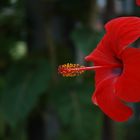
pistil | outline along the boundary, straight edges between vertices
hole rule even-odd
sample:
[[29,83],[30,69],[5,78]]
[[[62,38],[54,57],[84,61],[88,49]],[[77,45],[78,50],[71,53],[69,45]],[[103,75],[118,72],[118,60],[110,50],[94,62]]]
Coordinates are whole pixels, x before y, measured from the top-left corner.
[[105,66],[94,66],[88,67],[82,66],[78,64],[74,64],[68,63],[67,64],[61,65],[58,67],[58,73],[65,77],[71,77],[78,76],[86,71],[90,70],[94,70],[103,68],[116,67],[120,67],[120,65],[116,64],[118,65],[114,64],[116,65],[113,65],[109,66],[111,65]]

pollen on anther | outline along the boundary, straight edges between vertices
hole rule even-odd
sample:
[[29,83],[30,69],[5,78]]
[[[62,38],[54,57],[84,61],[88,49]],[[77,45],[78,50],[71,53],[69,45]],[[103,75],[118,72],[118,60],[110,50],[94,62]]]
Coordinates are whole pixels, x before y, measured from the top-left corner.
[[60,65],[58,68],[58,73],[65,77],[71,77],[78,76],[84,72],[84,70],[80,68],[83,68],[85,66],[81,66],[78,64],[67,63],[67,64]]

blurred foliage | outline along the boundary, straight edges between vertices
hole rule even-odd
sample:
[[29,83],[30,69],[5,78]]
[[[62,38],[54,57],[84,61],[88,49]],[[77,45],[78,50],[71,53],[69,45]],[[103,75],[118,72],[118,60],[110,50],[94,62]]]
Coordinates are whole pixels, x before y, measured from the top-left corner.
[[91,30],[90,28],[85,26],[85,27],[81,25],[81,26],[76,28],[72,33],[71,37],[74,42],[76,46],[77,47],[85,54],[83,55],[88,55],[89,53],[93,51],[93,50],[101,39],[103,35],[103,33],[101,32]]
[[[92,82],[85,81],[83,85],[83,83],[78,83],[76,82],[78,80],[74,79],[70,79],[75,81],[75,82],[69,80],[64,80],[53,90],[52,91],[49,102],[54,105],[56,106],[56,111],[58,112],[58,116],[60,120],[61,124],[61,134],[59,138],[61,139],[65,139],[69,140],[73,139],[75,140],[96,139],[100,139],[101,127],[101,123],[102,123],[101,119],[101,115],[98,109],[92,105],[91,100],[91,94],[93,90],[93,86]],[[88,93],[89,95],[86,94]]]
[[56,7],[58,7],[58,8],[63,15],[65,13],[66,15],[71,17],[76,20],[80,20],[84,21],[84,22],[88,20],[88,16],[87,16],[89,12],[90,9],[89,9],[91,1],[89,0],[84,1],[78,0],[58,0],[56,3]]
[[35,105],[40,95],[41,94],[46,91],[46,89],[50,86],[48,85],[50,78],[50,73],[51,73],[49,64],[48,63],[46,60],[40,60],[36,59],[38,60],[31,60],[20,62],[19,62],[16,64],[11,66],[11,68],[9,68],[8,73],[6,76],[6,85],[5,85],[3,90],[1,93],[0,108],[1,112],[8,123],[12,125],[16,125],[17,122],[25,119],[25,118],[30,111]]

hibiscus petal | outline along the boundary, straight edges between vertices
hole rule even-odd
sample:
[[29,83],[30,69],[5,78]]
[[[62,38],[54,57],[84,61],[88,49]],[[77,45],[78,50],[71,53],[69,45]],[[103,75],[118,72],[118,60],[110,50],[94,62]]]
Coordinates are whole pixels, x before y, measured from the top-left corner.
[[[95,87],[97,90],[99,86],[105,81],[111,78],[118,76],[118,74],[114,74],[113,71],[114,70],[110,68],[107,68],[103,69],[98,69],[94,71],[96,71],[95,74]],[[93,98],[92,97],[93,104],[94,102],[97,106],[98,104],[96,98],[96,94],[98,94],[98,92],[95,92]]]
[[123,72],[119,78],[118,79],[116,83],[116,91],[118,96],[122,99],[128,102],[139,102],[140,100],[140,49],[136,48],[127,48],[122,54],[122,60],[124,64]]
[[87,61],[90,61],[94,63],[97,63],[97,65],[113,65],[118,64],[118,62],[115,58],[113,54],[114,53],[109,45],[108,46],[109,42],[107,41],[108,39],[106,35],[105,35],[100,42],[97,47],[92,53],[85,57],[86,62]]
[[136,3],[139,7],[140,5],[140,0],[136,0]]
[[127,106],[123,103],[122,103],[120,99],[116,96],[115,91],[113,87],[114,87],[114,84],[117,78],[113,77],[115,78],[111,78],[104,81],[98,85],[98,86],[93,97],[92,96],[92,100],[96,100],[96,101],[98,105],[104,113],[114,120],[120,122],[125,121],[129,119],[133,112],[131,108]]
[[100,64],[100,65],[105,64],[117,63],[116,57],[120,58],[119,57],[119,55],[131,44],[140,37],[140,18],[136,17],[121,17],[112,20],[105,25],[106,33],[101,41],[98,45],[96,49],[88,56],[87,55],[86,60],[93,61],[93,59],[98,59]]
[[[132,115],[132,111],[131,108],[130,108],[121,102],[121,100],[116,96],[115,92],[115,88],[114,86],[117,79],[120,74],[120,71],[117,71],[115,70],[119,68],[106,68],[102,69],[98,69],[94,71],[96,72],[95,75],[96,89],[92,97],[92,99],[93,103],[99,106],[104,113],[114,120],[121,122],[127,120]],[[100,51],[97,50],[92,54],[87,57],[86,56],[86,60],[90,61],[94,61],[95,66],[96,65],[98,65],[101,63],[107,64],[109,60],[110,59],[105,58],[105,56],[101,53],[103,55],[100,55]]]
[[106,32],[107,38],[109,43],[108,44],[114,51],[114,52],[118,57],[120,53],[130,44],[136,40],[140,37],[140,18],[138,17],[119,17],[121,18],[117,18],[112,20],[105,25],[105,27],[107,34]]
[[[119,63],[117,59],[114,57],[112,50],[110,50],[110,47],[106,48],[105,47],[106,44],[104,42],[106,36],[105,35],[100,43],[99,43],[97,48],[89,55],[85,58],[86,61],[90,61],[93,62],[95,66],[105,66],[104,68],[99,69],[94,71],[96,71],[95,82],[96,80],[96,87],[101,81],[105,81],[104,80],[114,76],[118,76],[119,75],[118,73],[114,73],[114,69],[116,69],[112,66],[122,64],[120,63]],[[107,69],[106,65],[107,66],[109,66]]]

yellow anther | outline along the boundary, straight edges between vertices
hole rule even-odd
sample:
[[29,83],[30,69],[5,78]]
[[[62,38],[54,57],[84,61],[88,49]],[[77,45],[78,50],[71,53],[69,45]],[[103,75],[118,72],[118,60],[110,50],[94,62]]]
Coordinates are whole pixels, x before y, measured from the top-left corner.
[[81,74],[86,70],[82,69],[85,67],[83,66],[78,65],[80,64],[74,64],[69,63],[62,65],[58,67],[58,71],[61,75],[62,73],[62,76],[67,77],[72,77],[77,76]]

